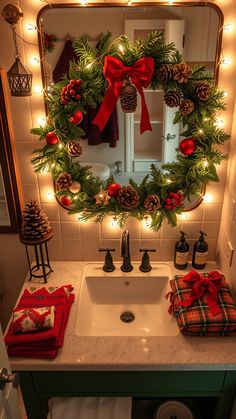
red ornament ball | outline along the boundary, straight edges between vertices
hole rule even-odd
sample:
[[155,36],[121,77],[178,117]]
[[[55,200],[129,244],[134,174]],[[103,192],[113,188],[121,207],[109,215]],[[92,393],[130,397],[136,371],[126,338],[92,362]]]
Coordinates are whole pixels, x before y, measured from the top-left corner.
[[121,188],[121,185],[117,183],[114,183],[109,185],[107,191],[108,189],[108,195],[111,197],[116,198]]
[[73,115],[73,116],[69,118],[69,121],[72,123],[77,125],[81,123],[83,119],[83,115],[81,111],[79,110],[77,110]]
[[195,138],[186,138],[182,140],[179,145],[179,149],[183,155],[188,156],[194,153],[196,146],[196,142]]
[[61,204],[67,207],[69,207],[72,203],[72,199],[71,199],[67,196],[66,195],[62,195],[60,198],[60,200]]
[[46,135],[46,142],[50,145],[54,145],[58,143],[59,141],[59,140],[57,136],[54,132],[48,132]]

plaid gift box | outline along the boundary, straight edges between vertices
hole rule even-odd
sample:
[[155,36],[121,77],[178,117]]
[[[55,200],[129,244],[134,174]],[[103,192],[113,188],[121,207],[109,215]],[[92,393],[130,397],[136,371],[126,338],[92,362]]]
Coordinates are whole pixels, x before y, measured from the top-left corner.
[[[186,275],[176,275],[170,282],[170,284],[172,291],[168,293],[166,297],[170,300],[171,304],[168,311],[175,316],[180,330],[184,335],[195,336],[229,336],[236,335],[236,304],[230,288],[222,274],[219,274],[221,278],[221,284],[220,289],[216,295],[216,304],[218,309],[217,314],[213,314],[212,310],[209,307],[209,292],[207,288],[201,297],[194,300],[186,308],[186,302],[189,302],[193,293],[192,283],[186,282]],[[206,278],[211,274],[208,273],[201,274],[201,279]],[[198,273],[194,273],[199,277],[200,277]],[[185,307],[181,305],[185,303]]]

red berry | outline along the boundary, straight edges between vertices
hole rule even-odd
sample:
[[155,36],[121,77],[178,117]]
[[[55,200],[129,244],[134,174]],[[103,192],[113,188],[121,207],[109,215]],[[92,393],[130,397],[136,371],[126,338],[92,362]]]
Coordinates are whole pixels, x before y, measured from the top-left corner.
[[76,83],[76,81],[72,79],[71,81],[70,79],[70,84],[73,85],[77,84]]
[[71,89],[69,93],[71,94],[69,95],[75,95],[75,93],[76,93],[74,89]]
[[68,197],[65,195],[64,195],[60,197],[60,201],[63,205],[67,207],[71,205],[72,204],[72,200]]
[[76,81],[76,85],[81,85],[82,84],[82,80],[81,79],[77,79]]
[[80,93],[79,95],[78,93],[75,97],[75,99],[79,100],[81,97]]
[[54,145],[58,143],[59,141],[59,140],[55,133],[53,132],[48,132],[46,135],[46,142],[50,145]]

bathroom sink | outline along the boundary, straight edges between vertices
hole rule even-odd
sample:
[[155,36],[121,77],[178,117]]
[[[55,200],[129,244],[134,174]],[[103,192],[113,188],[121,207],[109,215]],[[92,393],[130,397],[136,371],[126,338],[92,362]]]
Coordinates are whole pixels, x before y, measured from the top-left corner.
[[133,263],[134,269],[131,273],[125,273],[120,270],[120,264],[116,266],[116,270],[111,273],[105,273],[102,269],[102,264],[91,263],[85,266],[83,274],[81,289],[79,300],[76,324],[76,334],[80,336],[176,336],[179,332],[175,319],[167,313],[169,303],[165,300],[165,295],[169,290],[169,279],[171,279],[171,273],[169,265],[154,263],[153,268],[149,273],[141,273],[138,268],[139,264]]

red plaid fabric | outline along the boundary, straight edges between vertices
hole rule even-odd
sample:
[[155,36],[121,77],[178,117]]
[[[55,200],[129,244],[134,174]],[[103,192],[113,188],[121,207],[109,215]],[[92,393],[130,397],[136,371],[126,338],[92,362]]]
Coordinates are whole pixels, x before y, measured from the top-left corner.
[[[180,330],[184,335],[195,336],[215,336],[236,335],[236,304],[230,288],[223,275],[224,282],[223,285],[218,293],[217,303],[221,311],[216,315],[212,314],[209,308],[207,300],[207,292],[201,298],[194,301],[191,307],[185,308],[179,305],[181,303],[189,299],[192,287],[191,285],[183,281],[184,275],[176,275],[170,282],[170,284],[172,291],[166,295],[170,300],[171,304],[169,309],[169,313],[174,315],[177,321]],[[202,273],[201,277],[207,277],[209,273]]]

